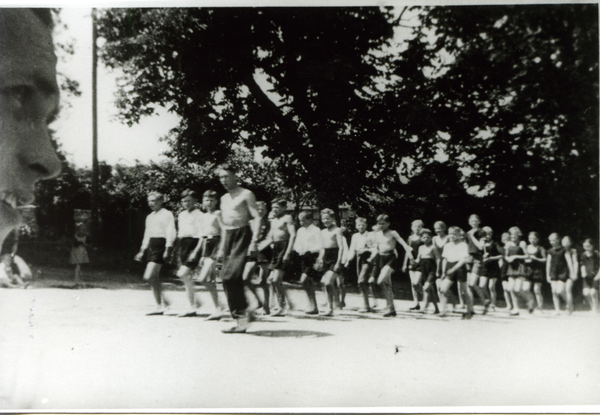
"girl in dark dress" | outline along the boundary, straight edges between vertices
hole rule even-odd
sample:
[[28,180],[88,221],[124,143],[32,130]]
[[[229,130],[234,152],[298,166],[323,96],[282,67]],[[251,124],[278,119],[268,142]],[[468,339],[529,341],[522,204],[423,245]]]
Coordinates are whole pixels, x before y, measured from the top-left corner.
[[513,309],[510,313],[511,316],[519,315],[519,306],[518,301],[520,297],[525,299],[530,313],[533,312],[534,300],[531,290],[531,283],[526,277],[525,265],[524,263],[528,256],[526,255],[527,246],[525,242],[521,240],[522,236],[521,230],[517,227],[511,227],[509,230],[510,238],[513,243],[507,249],[505,253],[505,259],[508,264],[507,274],[509,282],[509,287],[513,304]]
[[544,274],[546,259],[546,251],[543,247],[539,245],[540,239],[538,232],[530,232],[528,236],[529,244],[527,247],[527,251],[528,257],[525,261],[526,271],[526,277],[533,285],[533,289],[537,304],[536,310],[541,312],[543,307],[543,298],[541,288],[545,279]]
[[584,252],[581,254],[579,262],[583,281],[583,294],[590,305],[593,312],[598,312],[598,285],[600,277],[598,271],[600,267],[600,261],[598,251],[594,251],[594,246],[592,240],[588,238],[583,243]]

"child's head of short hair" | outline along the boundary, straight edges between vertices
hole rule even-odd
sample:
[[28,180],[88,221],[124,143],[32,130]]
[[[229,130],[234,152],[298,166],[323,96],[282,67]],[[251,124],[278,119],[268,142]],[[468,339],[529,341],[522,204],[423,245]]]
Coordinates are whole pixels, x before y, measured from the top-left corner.
[[423,229],[424,223],[422,220],[418,219],[411,222],[411,229],[415,232],[420,234],[422,227]]
[[434,229],[438,227],[439,227],[445,231],[447,230],[447,225],[442,221],[436,221],[434,224]]
[[523,236],[522,232],[519,227],[515,226],[514,226],[510,228],[509,229],[509,234],[518,236],[520,238]]
[[421,230],[420,234],[422,235],[426,234],[430,236],[431,238],[432,234],[432,231],[429,229],[425,228]]
[[237,170],[233,164],[229,163],[224,163],[217,167],[216,171],[214,172],[218,174],[219,171],[226,171],[233,174],[237,174]]
[[326,215],[333,218],[334,216],[334,211],[332,209],[326,208],[320,211],[322,217]]
[[460,227],[456,226],[452,226],[448,229],[448,233],[453,236],[454,240],[455,241],[459,242],[463,240],[464,236],[464,232]]
[[312,222],[313,218],[313,216],[311,212],[305,211],[301,211],[299,214],[298,219],[301,220],[307,220]]
[[209,189],[203,193],[203,197],[206,198],[217,200],[218,199],[218,195],[217,192],[211,189]]
[[471,214],[469,217],[469,221],[473,220],[471,219],[477,219],[480,223],[481,221],[480,217],[476,214]]
[[355,219],[355,223],[358,224],[358,223],[367,224],[367,219],[362,217],[358,217]]
[[510,238],[510,234],[507,232],[503,232],[501,236],[501,241],[503,242],[507,242]]
[[493,231],[491,227],[487,226],[486,226],[482,228],[482,231],[486,234],[493,234]]
[[148,193],[148,198],[153,198],[157,200],[161,200],[164,201],[164,195],[161,193],[157,191],[152,191]]
[[271,203],[272,203],[272,206],[276,206],[275,205],[282,207],[287,207],[287,202],[285,199],[281,198],[275,198],[277,199],[273,199]]
[[385,214],[381,214],[376,217],[377,222],[383,221],[384,222],[391,223],[391,221],[389,215]]
[[199,198],[198,193],[195,191],[190,189],[186,189],[181,193],[181,197],[179,198],[183,199],[188,196],[193,198],[196,200],[200,199]]

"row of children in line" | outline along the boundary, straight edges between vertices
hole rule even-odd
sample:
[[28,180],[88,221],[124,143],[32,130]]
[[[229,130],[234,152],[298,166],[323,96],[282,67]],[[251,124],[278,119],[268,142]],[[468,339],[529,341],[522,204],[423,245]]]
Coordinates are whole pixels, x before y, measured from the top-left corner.
[[[583,293],[593,311],[598,311],[599,258],[590,239],[584,241],[584,251],[579,257],[568,235],[561,239],[555,232],[548,237],[552,248],[547,250],[542,247],[540,235],[536,232],[530,232],[528,236],[529,244],[522,240],[523,234],[517,226],[502,235],[503,246],[493,241],[493,230],[489,227],[480,227],[481,221],[477,215],[471,215],[469,219],[470,230],[465,233],[458,227],[450,227],[447,234],[445,224],[439,221],[434,224],[435,237],[431,238],[431,232],[423,229],[423,224],[420,220],[412,222],[412,234],[407,239],[418,259],[407,263],[414,297],[416,303],[412,310],[419,310],[418,297],[419,291],[424,290],[425,304],[436,293],[430,282],[437,277],[443,277],[436,282],[442,294],[442,305],[450,297],[448,287],[455,275],[459,286],[459,292],[467,307],[466,319],[471,315],[474,296],[478,296],[484,306],[484,314],[490,306],[496,308],[496,279],[501,278],[508,309],[511,315],[519,315],[519,300],[525,300],[529,313],[543,308],[542,283],[547,282],[551,284],[553,302],[556,313],[560,313],[560,299],[564,300],[569,313],[573,312],[573,283],[581,276],[583,280]],[[424,256],[431,265],[426,266],[420,261]]]
[[[258,224],[254,228],[258,250],[248,253],[243,279],[248,290],[266,314],[281,315],[286,307],[294,308],[283,287],[283,277],[293,249],[300,257],[302,267],[301,282],[307,294],[309,306],[305,313],[319,314],[313,283],[318,280],[324,288],[327,298],[326,315],[332,315],[334,307],[343,307],[345,298],[344,269],[355,263],[363,302],[360,312],[370,312],[369,287],[373,288],[373,294],[382,293],[387,305],[384,316],[396,316],[391,281],[391,274],[400,267],[410,275],[415,305],[411,310],[420,311],[419,294],[423,295],[424,311],[431,302],[438,314],[437,298],[439,292],[443,317],[448,302],[457,304],[451,289],[457,282],[460,302],[466,305],[465,319],[472,317],[474,293],[481,297],[485,313],[489,306],[496,307],[496,278],[501,277],[511,315],[518,315],[520,298],[526,299],[529,311],[542,308],[541,284],[545,279],[552,284],[553,301],[556,310],[560,310],[560,297],[564,299],[570,313],[573,308],[572,285],[577,278],[580,264],[585,286],[584,294],[595,311],[598,307],[598,255],[588,239],[584,244],[585,251],[579,259],[567,236],[561,241],[557,234],[550,235],[551,248],[548,252],[540,245],[540,236],[533,231],[529,236],[530,245],[521,240],[522,232],[515,226],[503,237],[504,247],[492,241],[492,230],[488,227],[480,228],[480,218],[473,214],[469,219],[471,230],[465,234],[460,228],[454,226],[447,229],[443,222],[434,223],[435,235],[423,227],[423,221],[414,221],[408,243],[390,228],[390,218],[379,214],[374,232],[368,232],[366,218],[356,218],[356,230],[349,247],[334,219],[334,211],[327,209],[321,211],[322,230],[313,224],[312,212],[301,212],[299,216],[300,228],[296,231],[293,219],[286,211],[286,201],[278,198],[272,202],[271,220],[264,201],[257,202]],[[194,280],[201,282],[211,294],[216,311],[208,319],[219,319],[222,312],[215,285],[216,254],[221,234],[217,192],[205,191],[203,198],[204,213],[195,208],[198,198],[195,192],[187,191],[181,195],[185,209],[178,216],[178,232],[173,220],[168,233],[166,257],[177,235],[180,239],[182,264],[177,274],[185,283],[191,310],[182,316],[193,316],[198,305],[194,292]],[[263,291],[262,301],[251,279],[258,267],[260,285]],[[398,264],[397,243],[406,251],[403,266]],[[276,305],[271,311],[270,298],[275,298]],[[139,257],[148,246],[145,238]]]

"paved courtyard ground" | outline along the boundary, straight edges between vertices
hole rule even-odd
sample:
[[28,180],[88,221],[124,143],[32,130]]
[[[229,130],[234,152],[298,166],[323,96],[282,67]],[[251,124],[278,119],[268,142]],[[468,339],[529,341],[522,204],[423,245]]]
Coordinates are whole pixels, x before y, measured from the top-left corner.
[[[89,288],[83,289],[51,288],[37,285],[26,290],[0,290],[0,408],[47,410],[103,409],[266,408],[430,407],[447,406],[600,405],[600,317],[580,310],[572,316],[553,317],[548,313],[511,317],[499,311],[465,321],[457,314],[444,318],[401,311],[410,308],[410,302],[396,300],[399,316],[385,320],[380,314],[358,314],[359,296],[349,295],[348,307],[331,318],[305,316],[299,309],[284,317],[261,316],[245,335],[222,335],[221,330],[233,324],[230,318],[211,323],[203,320],[212,311],[207,292],[198,292],[205,305],[199,310],[201,317],[145,316],[153,307],[152,294],[138,286],[116,289]],[[170,292],[174,312],[183,311],[186,301],[183,291]],[[299,308],[305,305],[302,291],[290,290]]]

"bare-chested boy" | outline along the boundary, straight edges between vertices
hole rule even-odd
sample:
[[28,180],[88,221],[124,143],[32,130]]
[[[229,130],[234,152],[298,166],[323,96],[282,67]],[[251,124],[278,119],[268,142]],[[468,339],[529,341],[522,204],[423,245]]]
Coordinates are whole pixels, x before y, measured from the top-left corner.
[[309,308],[304,312],[309,315],[315,315],[319,314],[314,287],[314,278],[316,274],[315,266],[318,258],[323,256],[323,250],[321,240],[321,230],[313,224],[313,220],[312,213],[304,211],[299,214],[299,221],[301,226],[297,232],[294,244],[294,249],[300,256],[302,267],[302,272],[300,281],[307,294],[309,301]]
[[271,221],[270,231],[267,240],[273,242],[273,247],[272,258],[270,266],[271,272],[267,281],[270,285],[272,295],[277,299],[278,307],[271,315],[276,316],[282,315],[285,305],[287,296],[288,308],[292,310],[293,306],[283,287],[283,278],[285,266],[289,261],[296,234],[296,232],[292,217],[286,213],[287,202],[282,199],[276,199],[272,201],[272,209],[274,217]]
[[324,274],[321,280],[327,297],[328,307],[324,314],[326,316],[333,316],[334,300],[337,295],[336,290],[336,285],[341,269],[341,265],[343,254],[343,237],[340,228],[335,224],[334,213],[331,209],[325,209],[321,211],[321,220],[325,228],[321,230],[321,240],[323,248],[323,254],[317,261],[321,268]]
[[222,332],[227,333],[245,333],[253,313],[247,309],[248,305],[244,291],[243,275],[247,253],[256,249],[256,242],[258,221],[251,222],[254,229],[250,229],[251,219],[259,217],[255,196],[250,190],[242,188],[237,182],[236,170],[230,165],[221,167],[218,171],[219,180],[227,191],[221,198],[222,228],[222,235],[218,257],[223,259],[223,266],[221,276],[231,315],[237,322],[236,326]]
[[199,217],[199,230],[200,242],[190,256],[190,260],[195,260],[201,257],[201,262],[199,275],[195,278],[209,291],[214,307],[214,312],[205,320],[219,320],[223,311],[218,298],[217,288],[215,282],[215,263],[220,245],[222,229],[221,222],[221,212],[217,210],[218,198],[217,192],[213,190],[206,190],[203,195],[203,206],[206,212]]
[[375,247],[369,260],[374,264],[372,275],[377,279],[377,283],[381,288],[387,303],[387,308],[384,313],[383,317],[391,317],[396,316],[391,280],[391,275],[396,268],[397,258],[395,251],[396,243],[400,243],[404,248],[409,259],[414,259],[411,247],[401,238],[397,232],[389,229],[390,225],[389,215],[382,214],[377,217],[377,223],[380,229],[375,234]]
[[349,251],[345,266],[347,267],[356,256],[356,265],[358,280],[358,285],[363,297],[363,307],[359,308],[358,312],[364,313],[373,311],[369,304],[369,287],[368,280],[370,276],[371,265],[368,261],[371,255],[371,249],[373,246],[372,234],[367,231],[367,219],[358,217],[355,222],[356,229],[358,232],[352,235]]
[[[244,284],[253,295],[258,305],[257,309],[262,307],[265,314],[270,314],[270,303],[269,286],[267,283],[267,278],[269,273],[268,269],[271,258],[271,248],[268,246],[261,250],[258,249],[252,252],[248,252],[246,263],[243,276]],[[258,212],[261,218],[252,219],[259,222],[258,229],[258,234],[256,240],[259,247],[262,242],[266,240],[270,230],[270,221],[267,214],[267,203],[263,201],[256,202]],[[252,278],[257,266],[259,267],[260,286],[263,292],[263,301],[261,301],[252,282]]]

